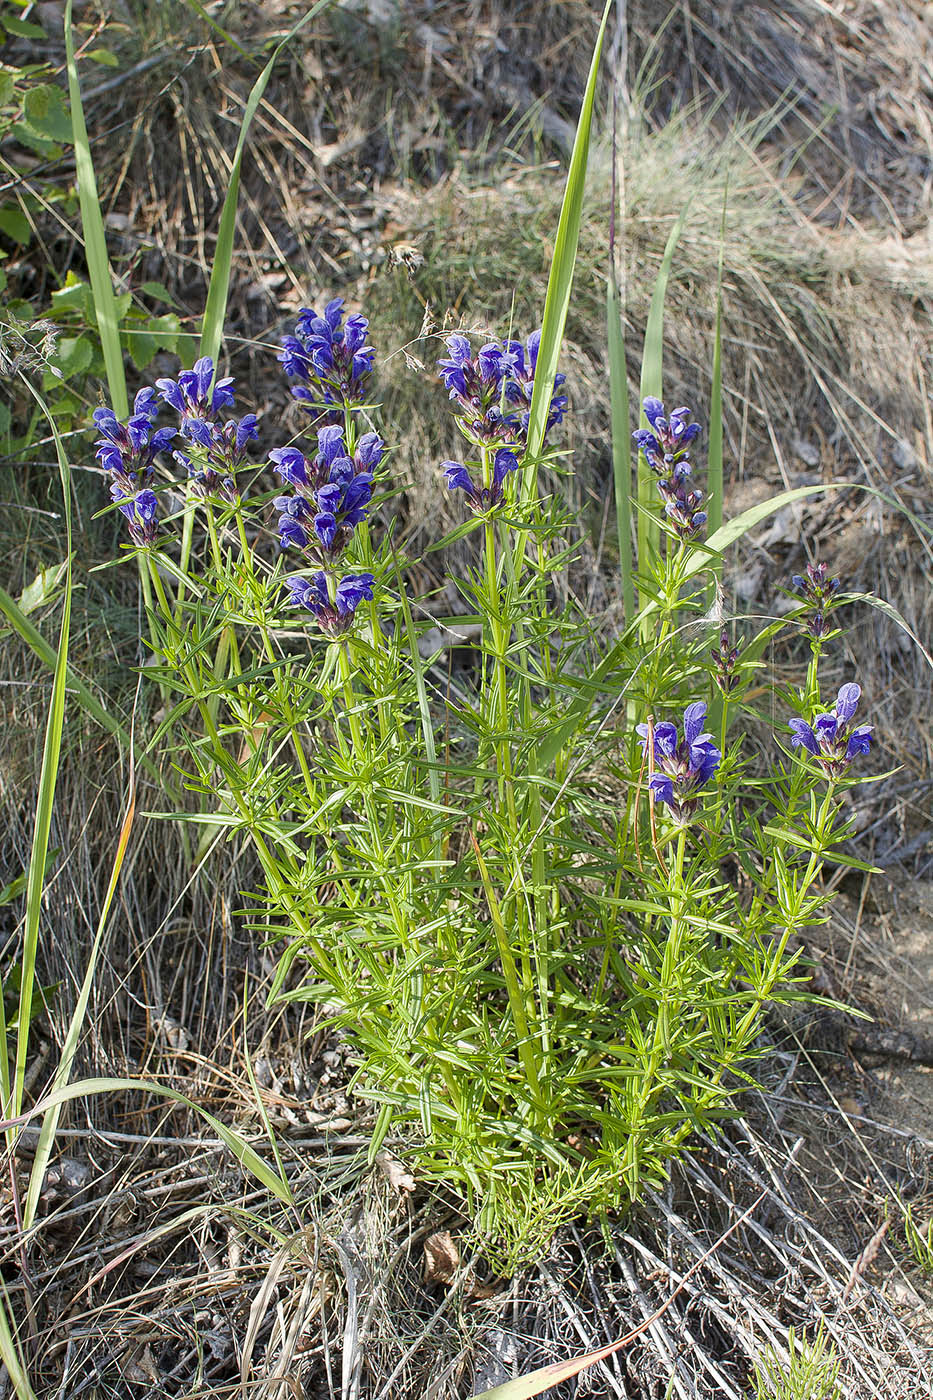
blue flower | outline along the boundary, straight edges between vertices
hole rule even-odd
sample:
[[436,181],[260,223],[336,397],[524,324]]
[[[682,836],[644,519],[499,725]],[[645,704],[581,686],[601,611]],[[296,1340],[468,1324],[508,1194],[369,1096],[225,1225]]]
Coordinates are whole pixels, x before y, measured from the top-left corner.
[[[461,427],[468,440],[483,446],[525,447],[541,331],[535,331],[524,346],[521,341],[488,342],[473,356],[469,340],[457,332],[446,340],[448,356],[437,361],[438,372],[451,398],[457,405]],[[567,397],[556,393],[566,378],[559,374],[555,376],[546,432],[561,421],[567,408]],[[513,412],[509,406],[519,407],[523,412]]]
[[[653,726],[653,751],[648,755],[653,767],[649,772],[648,786],[655,798],[670,807],[672,815],[678,824],[685,825],[691,820],[698,806],[697,791],[713,777],[721,761],[721,751],[716,747],[712,735],[703,731],[707,710],[706,702],[695,702],[685,708],[683,723],[683,741],[679,737],[677,726],[669,722],[660,722]],[[648,724],[638,724],[637,730],[647,752],[651,730]]]
[[163,400],[181,416],[181,433],[203,447],[209,446],[210,426],[219,420],[219,415],[224,408],[233,406],[234,398],[232,387],[234,380],[230,377],[219,379],[212,385],[215,370],[214,361],[209,357],[201,357],[190,370],[180,372],[177,379],[162,378],[156,381]]
[[700,432],[700,425],[687,423],[691,410],[686,407],[677,408],[666,418],[662,400],[648,395],[643,401],[642,410],[652,430],[639,429],[633,435],[633,439],[649,465],[659,475],[658,486],[671,532],[682,541],[694,539],[708,519],[707,511],[701,509],[705,494],[691,485],[692,466],[688,457],[690,444]]
[[155,493],[149,489],[144,489],[133,495],[126,495],[119,484],[115,483],[110,487],[111,496],[128,523],[129,534],[134,544],[141,547],[147,547],[155,542],[158,532],[158,505]]
[[332,593],[328,575],[320,570],[310,578],[293,576],[286,579],[292,605],[304,608],[313,614],[322,630],[333,636],[339,635],[350,628],[356,610],[362,601],[372,599],[375,580],[371,573],[346,576],[336,583]]
[[850,682],[840,687],[833,712],[816,716],[812,726],[800,718],[793,718],[788,722],[793,734],[790,746],[803,749],[814,757],[827,775],[834,778],[842,776],[855,758],[869,753],[872,740],[873,725],[850,727],[861,695],[860,685]]
[[465,492],[471,509],[477,514],[483,514],[501,505],[504,499],[504,485],[509,473],[518,469],[519,463],[515,453],[505,448],[501,448],[494,453],[492,478],[489,487],[477,487],[465,466],[459,462],[449,461],[442,463],[448,489],[461,489]]
[[381,437],[376,432],[370,432],[363,435],[357,444],[354,456],[355,467],[358,472],[368,471],[374,473],[379,467],[386,447]]
[[[296,491],[295,497],[277,497],[276,504],[284,513],[278,522],[282,547],[296,547],[307,551],[311,560],[320,563],[330,563],[345,550],[357,525],[367,518],[367,508],[372,497],[373,473],[365,468],[367,463],[381,461],[383,442],[372,432],[360,440],[355,458],[348,457],[342,431],[338,425],[327,425],[318,431],[318,454],[311,463],[297,447],[274,449],[270,456],[278,472]],[[311,531],[300,523],[311,516]]]
[[299,312],[295,335],[283,337],[282,352],[278,357],[288,377],[301,382],[292,386],[292,397],[317,414],[343,409],[345,405],[361,402],[366,397],[366,381],[374,369],[375,349],[366,344],[369,326],[368,320],[359,314],[349,316],[343,325],[343,299],[338,297],[327,304],[322,315],[308,307]]
[[828,579],[829,569],[825,562],[807,566],[805,577],[794,575],[792,581],[794,589],[802,593],[807,633],[816,640],[826,635],[831,628],[827,618],[835,605],[835,595],[841,586],[838,578]]
[[170,447],[175,437],[175,430],[170,428],[155,430],[154,423],[158,412],[153,389],[141,389],[134,400],[134,410],[125,424],[120,422],[111,408],[98,408],[93,415],[93,421],[101,436],[96,441],[96,457],[111,476],[111,496],[128,522],[131,537],[136,544],[151,544],[156,537],[157,502],[151,487],[156,456]]
[[648,395],[643,401],[642,408],[651,430],[638,429],[633,435],[634,441],[652,468],[660,474],[672,474],[675,467],[679,465],[683,474],[689,474],[690,467],[686,459],[690,443],[700,434],[700,424],[688,424],[686,420],[691,416],[691,410],[686,407],[677,408],[666,418],[663,401]]
[[308,467],[307,460],[302,452],[295,447],[275,448],[269,454],[269,460],[273,462],[277,471],[285,481],[294,486],[304,488],[309,486]]
[[182,452],[173,453],[175,459],[185,466],[195,492],[203,497],[220,494],[233,503],[239,495],[236,479],[237,473],[248,461],[248,444],[258,438],[256,414],[247,414],[240,420],[228,420],[225,424],[201,422],[197,431],[188,434],[196,452],[193,458]]
[[[541,331],[534,331],[524,347],[520,341],[506,341],[505,346],[508,366],[505,381],[505,393],[510,402],[523,406],[520,424],[523,438],[527,438],[527,432],[541,337]],[[555,376],[545,433],[562,422],[568,406],[567,396],[559,394],[559,390],[565,382],[566,376],[558,372]]]

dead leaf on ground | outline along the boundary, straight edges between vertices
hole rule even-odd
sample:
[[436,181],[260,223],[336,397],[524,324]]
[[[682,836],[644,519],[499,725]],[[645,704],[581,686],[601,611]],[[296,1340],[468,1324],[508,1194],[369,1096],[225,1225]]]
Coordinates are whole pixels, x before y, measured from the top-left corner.
[[440,1283],[450,1284],[460,1266],[460,1257],[458,1247],[449,1231],[434,1232],[426,1240],[424,1246],[424,1284]]

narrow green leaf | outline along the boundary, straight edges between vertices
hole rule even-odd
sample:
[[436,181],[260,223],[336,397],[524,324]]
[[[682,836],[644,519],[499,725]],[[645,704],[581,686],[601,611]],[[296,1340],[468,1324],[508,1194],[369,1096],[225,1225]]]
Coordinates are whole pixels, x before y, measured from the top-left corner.
[[[727,183],[723,204],[718,267],[714,347],[709,417],[707,486],[708,496],[707,508],[709,533],[714,535],[722,525],[724,480],[721,343],[723,264],[725,236],[726,204],[728,189]],[[715,591],[716,581],[721,571],[718,564],[714,564],[710,588]]]
[[[0,587],[0,611],[7,619],[27,646],[50,668],[56,667],[57,652],[35,627],[14,599]],[[129,750],[131,743],[131,736],[124,726],[108,712],[85,683],[69,667],[67,671],[67,689],[74,694],[87,714],[114,736]],[[156,782],[163,785],[163,778],[155,764],[145,756],[141,756],[139,762]]]
[[631,446],[627,370],[620,301],[614,265],[610,264],[610,273],[607,288],[607,332],[610,381],[610,404],[613,466],[619,558],[622,581],[624,616],[626,623],[632,620],[635,610],[633,575],[633,543],[631,533],[631,503],[632,481]]
[[523,500],[533,499],[536,489],[538,459],[542,448],[559,354],[570,300],[582,215],[586,175],[597,78],[604,37],[612,0],[607,0],[595,45],[571,156],[548,281],[529,421],[522,490]]
[[64,1103],[80,1097],[128,1091],[150,1093],[179,1104],[198,1113],[247,1171],[285,1204],[294,1205],[294,1199],[287,1181],[280,1178],[241,1136],[197,1103],[179,1092],[152,1081],[129,1078],[89,1078],[62,1087],[50,1093],[31,1109],[11,1120],[0,1122],[0,1131],[6,1131],[21,1126],[36,1116],[45,1114]]
[[53,806],[60,757],[65,705],[72,594],[71,560],[72,556],[71,483],[68,463],[60,433],[44,402],[28,381],[24,381],[47,419],[54,439],[62,486],[66,532],[66,565],[61,627],[42,757],[30,860],[28,869],[14,1078],[10,1086],[5,1043],[0,1049],[4,1105],[14,1114],[20,1113],[23,1098],[43,894]]
[[213,264],[202,326],[200,354],[217,360],[226,312],[230,278],[241,166],[249,129],[279,55],[304,26],[314,17],[331,4],[333,0],[318,0],[277,45],[250,92],[245,108],[229,178],[218,231]]
[[873,594],[854,593],[839,595],[838,602],[863,602],[881,612],[895,623],[910,639],[918,648],[928,665],[933,669],[933,657],[930,652],[911,628],[900,612],[889,602]]
[[[67,1084],[77,1049],[93,984],[102,939],[124,861],[136,808],[134,769],[131,764],[129,794],[107,890],[105,894],[83,981],[64,1042],[52,1087],[53,1091]],[[31,1168],[23,1215],[24,1228],[29,1229],[34,1221],[45,1174],[54,1144],[60,1113],[60,1105],[50,1109],[43,1119]]]
[[80,209],[86,256],[106,371],[111,404],[117,417],[124,420],[128,414],[128,402],[124,369],[118,329],[118,316],[95,175],[81,99],[72,28],[73,0],[66,0],[64,26],[69,93],[71,109],[71,132],[74,145]]
[[0,1279],[3,1295],[0,1305],[0,1357],[12,1383],[18,1400],[37,1400],[27,1376],[20,1350],[14,1336],[10,1321],[12,1314],[5,1282]]

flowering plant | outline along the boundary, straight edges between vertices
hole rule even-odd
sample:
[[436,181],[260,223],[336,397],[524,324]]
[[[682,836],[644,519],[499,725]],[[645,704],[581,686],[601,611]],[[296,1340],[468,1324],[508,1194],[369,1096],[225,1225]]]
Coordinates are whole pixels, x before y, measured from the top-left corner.
[[[790,940],[821,916],[820,872],[845,835],[835,795],[869,747],[871,726],[851,727],[860,688],[844,684],[830,714],[819,706],[818,665],[831,635],[823,623],[808,626],[811,664],[789,720],[790,750],[775,736],[770,788],[748,778],[746,746],[729,729],[746,712],[760,643],[705,621],[684,629],[683,617],[704,616],[718,561],[705,492],[696,483],[701,424],[648,395],[634,441],[656,492],[644,501],[664,542],[639,575],[639,610],[614,642],[599,638],[580,604],[554,605],[554,573],[576,567],[578,524],[556,497],[529,487],[528,459],[542,338],[472,341],[454,333],[437,365],[466,459],[442,462],[439,475],[471,515],[453,533],[476,532],[478,561],[458,587],[481,632],[472,671],[451,686],[434,616],[410,590],[410,571],[374,510],[388,450],[365,400],[376,365],[366,319],[333,300],[321,315],[305,309],[279,356],[309,431],[252,461],[262,426],[253,412],[234,418],[235,384],[207,359],[156,386],[175,424],[159,428],[156,389],[143,388],[125,425],[107,408],[97,412],[98,456],[149,580],[157,678],[176,698],[176,762],[214,807],[197,817],[250,838],[263,870],[259,927],[282,948],[272,996],[315,1001],[353,1042],[359,1100],[373,1105],[372,1154],[388,1135],[417,1156],[422,1173],[459,1181],[478,1225],[509,1261],[576,1210],[607,1211],[661,1180],[697,1123],[713,1125],[757,1050],[767,1004],[804,994]],[[553,437],[570,407],[558,373],[543,394],[538,471],[557,463]],[[805,616],[821,618],[840,601],[819,565],[803,587]],[[185,508],[158,521],[164,478],[181,468]],[[756,889],[750,900],[724,875],[738,854]],[[812,764],[830,779],[820,806],[812,800]]]

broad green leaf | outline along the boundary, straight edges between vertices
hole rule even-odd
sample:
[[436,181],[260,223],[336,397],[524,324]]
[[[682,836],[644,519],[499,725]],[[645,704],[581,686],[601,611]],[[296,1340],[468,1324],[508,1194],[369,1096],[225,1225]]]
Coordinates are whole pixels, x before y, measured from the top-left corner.
[[58,586],[68,567],[68,559],[40,571],[20,595],[19,605],[24,615],[28,615],[40,607],[52,601],[57,593]]
[[47,37],[45,30],[39,25],[15,16],[4,15],[0,21],[8,33],[17,37],[43,39]]
[[119,57],[110,50],[103,48],[96,48],[83,54],[86,59],[111,68],[119,68],[120,62]]
[[18,204],[5,204],[0,209],[0,232],[18,244],[24,245],[28,243],[32,235],[32,226],[27,216]]
[[86,371],[92,363],[94,353],[92,344],[88,338],[81,336],[77,337],[62,337],[58,341],[52,362],[61,372],[64,377],[68,378]]
[[174,298],[164,284],[156,281],[148,281],[141,284],[136,290],[141,294],[173,306],[177,304]]
[[64,95],[61,89],[53,84],[39,84],[29,89],[26,93],[23,105],[23,114],[29,125],[43,137],[58,142],[70,142],[72,138],[72,125]]

